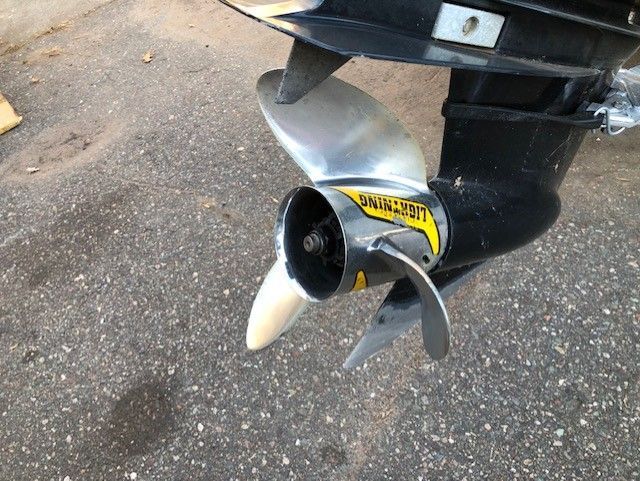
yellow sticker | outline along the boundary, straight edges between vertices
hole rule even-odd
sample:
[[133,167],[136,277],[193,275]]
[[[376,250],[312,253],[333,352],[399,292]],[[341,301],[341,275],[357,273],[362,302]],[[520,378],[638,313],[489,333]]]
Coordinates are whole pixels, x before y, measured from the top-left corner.
[[391,196],[364,192],[351,188],[343,187],[334,188],[351,198],[361,209],[369,217],[409,227],[424,233],[428,240],[434,255],[438,255],[440,251],[440,238],[438,228],[431,212],[427,206],[421,203]]
[[358,291],[366,288],[367,286],[367,280],[364,271],[361,270],[357,272],[356,277],[352,291]]

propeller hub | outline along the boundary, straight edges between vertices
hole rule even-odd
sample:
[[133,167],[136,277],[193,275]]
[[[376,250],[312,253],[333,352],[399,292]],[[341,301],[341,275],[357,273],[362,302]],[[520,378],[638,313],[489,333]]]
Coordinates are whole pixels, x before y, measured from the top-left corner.
[[[276,224],[276,245],[278,256],[283,258],[288,272],[298,286],[300,294],[312,301],[320,301],[335,295],[400,279],[405,273],[389,266],[387,262],[372,253],[372,245],[377,239],[384,238],[392,240],[394,245],[406,256],[417,263],[423,271],[427,272],[438,262],[441,251],[431,248],[430,239],[424,227],[428,218],[435,225],[432,212],[436,213],[439,219],[444,219],[444,214],[435,197],[429,193],[408,193],[407,188],[394,190],[389,184],[382,187],[360,186],[348,187],[299,187],[290,192],[282,203]],[[437,235],[445,230],[431,226]]]
[[304,237],[303,242],[303,247],[307,253],[318,256],[322,255],[325,251],[327,242],[325,236],[320,232],[313,230],[308,235]]

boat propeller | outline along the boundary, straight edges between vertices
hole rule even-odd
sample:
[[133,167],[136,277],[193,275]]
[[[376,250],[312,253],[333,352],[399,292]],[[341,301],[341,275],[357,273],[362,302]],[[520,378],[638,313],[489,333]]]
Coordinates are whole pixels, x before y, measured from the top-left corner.
[[450,324],[440,291],[471,269],[436,278],[438,285],[427,275],[441,260],[447,241],[448,229],[444,208],[426,183],[425,161],[419,146],[406,129],[383,105],[359,89],[334,77],[329,77],[294,104],[277,103],[276,99],[284,70],[273,70],[262,75],[257,86],[261,108],[270,127],[283,147],[308,176],[313,185],[295,188],[285,198],[280,207],[276,221],[275,242],[278,259],[265,279],[255,300],[248,323],[247,344],[250,349],[260,349],[267,346],[293,325],[309,302],[319,302],[338,294],[343,294],[390,282],[396,283],[375,317],[372,325],[345,363],[345,367],[356,366],[387,345],[417,322],[421,322],[424,347],[431,358],[437,360],[445,357],[450,347]]

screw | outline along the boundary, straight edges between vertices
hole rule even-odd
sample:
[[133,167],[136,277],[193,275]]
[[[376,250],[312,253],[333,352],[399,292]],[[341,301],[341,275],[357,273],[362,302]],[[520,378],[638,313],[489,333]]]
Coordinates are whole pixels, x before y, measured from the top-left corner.
[[462,32],[464,36],[467,36],[473,33],[477,28],[479,24],[479,20],[477,17],[473,16],[467,19],[463,25]]

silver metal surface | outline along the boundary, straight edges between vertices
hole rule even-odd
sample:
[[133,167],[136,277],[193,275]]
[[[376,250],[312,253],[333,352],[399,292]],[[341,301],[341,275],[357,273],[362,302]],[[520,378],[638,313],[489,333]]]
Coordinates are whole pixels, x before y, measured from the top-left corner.
[[604,104],[594,112],[594,116],[604,115],[601,130],[606,133],[614,136],[620,134],[628,128],[631,128],[640,125],[640,107],[625,107],[624,105],[620,108]]
[[612,88],[620,91],[626,92],[630,102],[636,106],[640,106],[640,65],[627,69],[620,69],[616,74],[611,85]]
[[435,39],[470,45],[491,48],[495,47],[505,20],[504,16],[482,10],[446,3],[442,3],[431,35]]
[[404,276],[408,277],[420,295],[421,305],[421,327],[424,347],[431,358],[437,360],[444,358],[449,351],[451,334],[449,320],[443,300],[436,287],[428,276],[416,262],[405,254],[387,238],[381,238],[371,246],[370,251],[386,262],[390,268]]
[[283,1],[263,0],[235,0],[233,4],[249,15],[261,17],[271,17],[302,12],[316,8],[322,4],[322,0],[287,0]]
[[587,110],[594,112],[594,116],[603,116],[602,131],[610,135],[618,135],[627,129],[640,125],[640,65],[628,70],[621,69],[615,77],[610,87],[612,87],[603,103],[592,103]]
[[263,282],[253,304],[248,323],[246,335],[246,343],[249,350],[257,350],[267,347],[286,331],[291,328],[298,318],[304,311],[308,305],[307,301],[299,296],[291,284],[282,260],[278,260],[272,267]]
[[[299,187],[289,193],[281,205],[276,223],[275,236],[276,253],[279,259],[283,259],[289,277],[300,295],[313,302],[322,301],[334,295],[347,293],[353,291],[359,271],[365,273],[368,287],[396,280],[406,274],[388,268],[387,262],[371,254],[370,248],[381,237],[391,238],[404,254],[415,261],[425,273],[431,270],[442,257],[448,234],[446,216],[440,201],[434,194],[419,192],[405,186],[379,183],[376,185],[348,185],[317,187]],[[307,220],[311,209],[299,199],[304,196],[313,196],[309,204],[318,204],[317,199],[322,199],[328,203],[338,219],[342,231],[345,253],[344,266],[339,274],[335,274],[320,285],[318,279],[326,267],[319,264],[313,269],[304,268],[313,259],[304,248],[304,237],[292,235],[292,228]],[[427,207],[436,224],[441,248],[435,253],[425,234],[407,226],[398,219],[386,221],[368,217],[352,199],[339,190],[346,188],[369,194],[385,195],[417,202]],[[313,274],[302,274],[311,269]],[[296,246],[298,254],[293,256]]]
[[399,121],[379,102],[357,88],[333,77],[329,77],[299,101],[292,105],[277,104],[275,100],[282,77],[283,70],[273,70],[262,75],[257,86],[260,105],[267,121],[279,142],[316,185],[339,183],[340,179],[384,179],[417,186],[428,192],[424,157],[417,143]]

